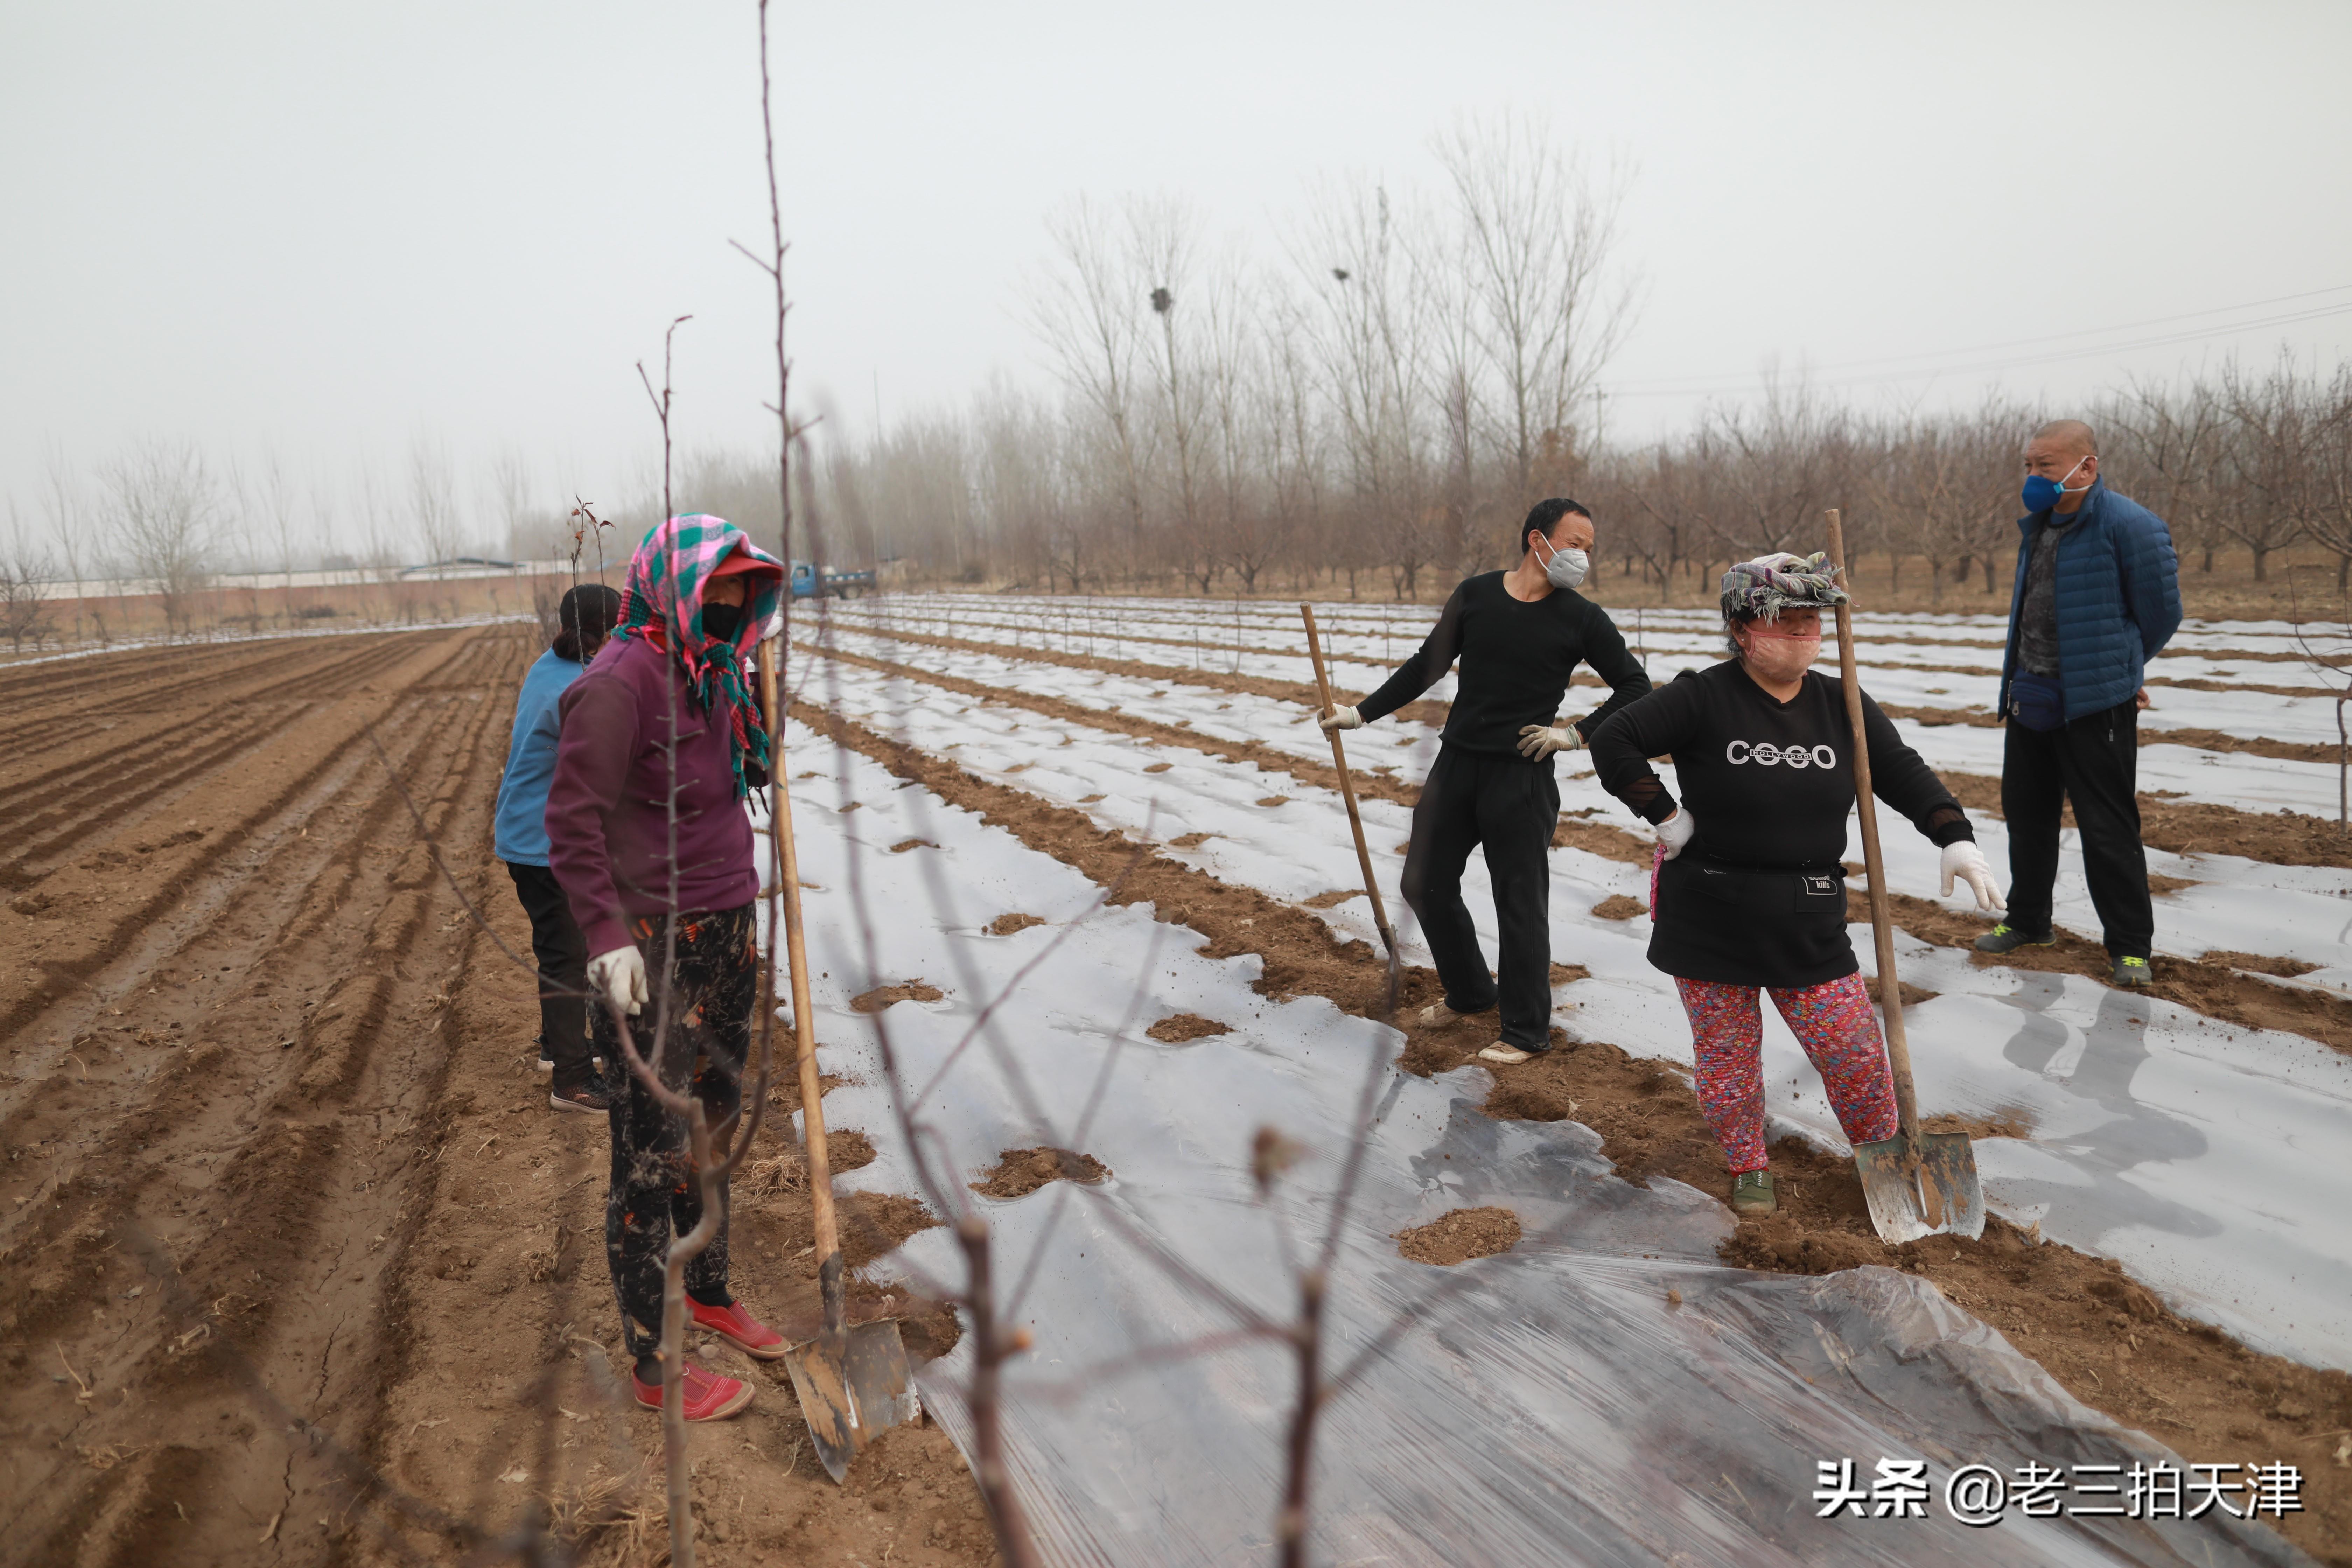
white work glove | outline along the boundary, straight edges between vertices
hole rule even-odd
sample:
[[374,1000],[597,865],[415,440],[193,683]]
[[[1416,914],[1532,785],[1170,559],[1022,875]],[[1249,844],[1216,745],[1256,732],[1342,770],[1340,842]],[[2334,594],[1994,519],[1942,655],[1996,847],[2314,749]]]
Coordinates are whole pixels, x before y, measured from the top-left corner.
[[1658,842],[1664,846],[1664,859],[1675,859],[1694,837],[1696,829],[1691,812],[1685,805],[1656,828]]
[[1941,852],[1941,898],[1952,898],[1956,879],[1966,883],[1973,893],[1979,910],[1999,910],[2004,907],[1993,879],[1993,873],[1980,848],[1972,841],[1963,839],[1944,847]]
[[592,957],[586,968],[592,987],[618,1009],[632,1016],[637,1016],[650,998],[646,972],[642,953],[635,945],[617,948]]
[[1335,705],[1333,712],[1318,717],[1318,725],[1324,731],[1349,731],[1362,727],[1364,721],[1356,707],[1349,705]]
[[1519,753],[1531,760],[1543,761],[1559,752],[1580,749],[1584,745],[1583,738],[1572,724],[1552,727],[1528,725],[1520,729],[1517,744]]

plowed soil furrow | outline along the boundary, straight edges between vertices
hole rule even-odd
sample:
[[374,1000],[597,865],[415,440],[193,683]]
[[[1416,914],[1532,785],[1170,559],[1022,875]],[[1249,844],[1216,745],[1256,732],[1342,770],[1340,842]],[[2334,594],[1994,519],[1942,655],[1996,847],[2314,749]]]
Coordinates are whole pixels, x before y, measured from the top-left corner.
[[[2142,795],[2143,838],[2149,846],[2179,854],[2223,853],[2273,864],[2352,868],[2352,838],[2321,817],[2289,812],[2255,813],[2220,804]],[[1119,669],[1116,662],[982,645],[971,649],[1006,657],[1244,692],[1313,705],[1313,693],[1287,683],[1151,668]],[[1941,775],[1966,807],[2000,816],[1999,779],[1948,772]],[[1129,732],[1181,739],[1186,731],[1138,720],[1129,730],[1116,721],[1127,718],[1066,704],[1064,712]],[[945,679],[919,671],[912,666],[877,660],[815,644],[814,650],[937,681]],[[2267,754],[2269,747],[2303,761],[2306,749],[2292,743],[2232,739],[2231,749]],[[1409,704],[1398,716],[1442,725],[1449,703],[1423,701]],[[1952,721],[1976,723],[1981,717],[1953,710],[1888,709],[1892,714],[1936,722],[1926,715],[1952,713]],[[953,690],[988,693],[990,700],[1008,700],[1008,689],[968,682]],[[1379,793],[1378,767],[1355,773],[1361,788]],[[2142,744],[2159,743],[2185,732],[2150,731],[2142,735]],[[805,695],[816,695],[799,676],[793,685]],[[1249,748],[1261,765],[1277,765],[1256,754],[1264,749]],[[1200,737],[1183,742],[1201,746]],[[2180,743],[2202,744],[2192,737]]]
[[[1014,707],[1097,729],[1167,744],[1181,746],[1235,763],[1250,763],[1269,773],[1283,773],[1307,783],[1337,791],[1339,775],[1331,765],[1309,761],[1254,742],[1200,734],[1181,726],[1160,723],[1118,711],[1088,709],[1062,699],[991,686],[890,660],[812,644],[794,645],[801,651],[917,681],[985,702]],[[1411,805],[1418,798],[1418,789],[1377,771],[1350,768],[1351,778],[1359,794]]]
[[[596,1243],[605,1153],[603,1119],[553,1114],[530,1059],[535,985],[488,933],[528,954],[528,931],[488,842],[513,692],[537,647],[519,626],[386,635],[327,668],[314,645],[243,647],[236,658],[109,661],[124,701],[192,714],[234,755],[181,763],[172,786],[139,801],[68,795],[92,757],[45,748],[0,752],[0,784],[54,806],[47,843],[80,823],[90,834],[0,910],[0,1008],[8,1019],[0,1094],[0,1562],[89,1565],[443,1561],[535,1507],[504,1478],[519,1460],[578,1441],[557,1405],[594,1409],[614,1316]],[[730,1442],[759,1432],[764,1450],[748,1468],[714,1442],[697,1468],[739,1509],[749,1494],[785,1560],[866,1560],[971,1568],[990,1561],[984,1522],[953,1449],[934,1428],[891,1436],[838,1489],[790,1450],[791,1391],[768,1380],[759,1411],[728,1425]],[[785,1321],[814,1311],[804,1195],[739,1199],[737,1281]],[[909,1201],[862,1194],[841,1207],[854,1268],[929,1221]],[[950,1313],[859,1282],[856,1311],[900,1317],[919,1355],[953,1343]],[[575,1458],[626,1453],[637,1471],[652,1431],[618,1412],[618,1429]],[[488,927],[468,919],[411,817],[412,802]],[[542,1468],[545,1497],[583,1482],[578,1465]],[[394,1517],[449,1521],[385,1542]],[[0,692],[0,723],[23,716],[14,688]]]
[[[1996,1218],[1980,1241],[1948,1237],[1892,1247],[1874,1237],[1853,1167],[1784,1139],[1772,1152],[1781,1180],[1781,1211],[1769,1221],[1745,1221],[1721,1252],[1725,1262],[1753,1268],[1817,1274],[1874,1262],[1930,1278],[1951,1299],[2000,1328],[2083,1403],[2158,1436],[2185,1455],[2254,1448],[2293,1456],[2306,1474],[2305,1512],[2280,1528],[2305,1548],[2326,1554],[2352,1537],[2352,1472],[2326,1465],[2337,1428],[2352,1425],[2352,1376],[2252,1352],[2212,1328],[2177,1317],[2111,1261],[2029,1239]],[[972,775],[956,765],[807,703],[794,704],[793,718],[1106,886],[1124,879],[1115,902],[1154,902],[1162,917],[1203,933],[1209,956],[1258,955],[1264,971],[1255,989],[1274,998],[1316,994],[1363,1017],[1385,1016],[1383,966],[1362,941],[1341,944],[1316,914],[1186,867],[1096,826],[1080,812]],[[1603,1137],[1602,1151],[1630,1181],[1668,1176],[1721,1196],[1729,1187],[1721,1155],[1680,1069],[1588,1040],[1494,1072],[1496,1083],[1482,1109],[1497,1119],[1581,1121]],[[1416,1023],[1417,1007],[1440,994],[1433,973],[1409,969],[1395,1018],[1407,1039],[1399,1066],[1423,1075],[1465,1066],[1492,1037],[1472,1026],[1426,1028]]]
[[[427,1046],[471,949],[471,926],[428,931],[436,871],[415,845],[395,857],[365,854],[368,837],[322,855],[330,873],[341,861],[345,875],[310,881],[279,877],[273,890],[295,907],[272,927],[259,881],[216,900],[201,964],[167,964],[158,978],[185,977],[170,998],[159,986],[127,1000],[114,1028],[178,1058],[152,1075],[120,1121],[75,1140],[98,1109],[52,1092],[28,1122],[36,1148],[80,1143],[47,1186],[42,1222],[6,1250],[37,1260],[5,1302],[11,1340],[52,1338],[88,1376],[141,1390],[150,1417],[217,1398],[226,1361],[309,1417],[361,1415],[380,1394],[371,1363],[381,1339],[370,1285],[406,1196],[383,1179],[409,1162],[403,1121],[414,1121],[430,1098],[382,1092],[362,1119],[339,1108],[370,1070],[377,1043],[388,1034]],[[198,1447],[203,1487],[153,1507],[152,1486],[189,1469],[189,1458],[149,1463],[143,1451],[107,1468],[102,1500],[80,1495],[108,1422],[101,1399],[56,1437],[54,1468],[16,1501],[58,1560],[89,1557],[88,1530],[103,1530],[108,1552],[97,1560],[152,1561],[141,1521],[159,1520],[183,1541],[215,1536],[210,1552],[185,1560],[236,1561],[259,1532],[245,1529],[247,1514],[284,1510],[290,1465],[310,1461],[271,1437]],[[499,749],[482,744],[499,707],[488,700],[416,702],[407,742],[393,748],[429,817],[449,817],[454,799],[478,818]],[[97,1274],[131,1265],[123,1256],[128,1223],[173,1259],[169,1279],[152,1278],[143,1313],[137,1305],[107,1312],[109,1295],[90,1290],[74,1262],[87,1260]],[[405,809],[373,756],[335,792],[361,804],[370,831],[407,825]],[[233,1008],[248,1026],[277,1010],[291,1042],[281,1047],[275,1030],[208,1026],[205,1016]],[[38,1428],[52,1400],[11,1412],[0,1397],[0,1425]],[[319,1005],[268,994],[299,974]],[[205,984],[213,959],[233,957],[234,984]],[[303,1526],[283,1521],[271,1545],[297,1547]],[[337,896],[327,909],[312,892],[322,881]],[[393,1077],[403,1084],[418,1079],[408,1059]],[[184,990],[201,988],[194,1023]],[[112,1441],[142,1449],[137,1430]],[[321,1235],[324,1214],[335,1215],[335,1233]]]
[[[2284,987],[2223,965],[2167,956],[2156,961],[2155,994],[2195,1012],[2241,1026],[2298,1034],[2341,1050],[2352,1049],[2352,1002],[2308,990]],[[1189,748],[1234,762],[1253,762],[1264,771],[1286,773],[1303,783],[1337,792],[1337,770],[1287,756],[1255,743],[1222,740],[1114,712],[1099,712],[1056,699],[992,687],[838,649],[807,647],[804,650],[988,701],[1028,710],[1066,721]],[[1651,840],[1612,825],[1563,816],[1554,833],[1555,847],[1572,846],[1625,864],[1648,865]],[[2103,949],[2072,937],[2053,949],[2020,949],[2020,955],[1974,955],[1979,965],[2061,969],[2105,981],[2108,973]],[[1927,941],[1966,947],[1985,929],[1982,922],[1924,900],[1904,899],[1897,922]],[[1418,799],[1418,786],[1392,777],[1350,769],[1358,794],[1411,805]],[[1999,784],[1963,774],[1952,783],[1964,804],[1976,805],[1960,785]]]
[[136,713],[152,713],[178,719],[192,706],[201,710],[222,700],[240,700],[280,685],[293,684],[311,696],[342,696],[382,667],[388,647],[381,637],[365,635],[339,647],[325,640],[247,647],[242,658],[228,651],[190,666],[172,660],[153,661],[145,649],[94,657],[87,663],[97,668],[75,680],[43,689],[20,691],[11,678],[7,727],[0,730],[0,743],[16,743],[41,731]]
[[[366,727],[396,704],[393,696],[347,698],[328,719],[279,737],[277,744],[251,752],[224,784],[185,800],[163,830],[124,849],[103,848],[47,874],[0,910],[0,935],[16,938],[0,947],[0,1034],[14,1034],[69,989],[87,988],[99,968],[130,945],[128,932],[146,930],[183,902],[194,882],[246,843],[257,826],[282,812],[306,790],[366,749]],[[427,668],[448,661],[454,651],[445,645],[419,647],[404,664]],[[27,984],[8,984],[22,971],[32,971]]]
[[0,809],[16,808],[8,847],[0,852],[0,888],[12,891],[31,886],[92,834],[104,832],[152,802],[191,786],[216,768],[246,753],[258,738],[281,726],[299,723],[313,704],[296,703],[280,714],[256,714],[221,727],[192,743],[176,733],[155,736],[112,755],[92,759],[72,771],[74,776],[46,780],[37,791],[38,806],[0,802]]

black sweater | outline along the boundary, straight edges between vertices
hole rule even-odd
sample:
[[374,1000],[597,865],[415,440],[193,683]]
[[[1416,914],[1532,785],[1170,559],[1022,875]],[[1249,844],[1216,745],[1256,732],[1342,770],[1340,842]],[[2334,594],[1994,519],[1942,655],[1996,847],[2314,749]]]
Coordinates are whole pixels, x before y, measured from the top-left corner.
[[1358,705],[1366,723],[1386,716],[1426,693],[1459,658],[1462,672],[1443,735],[1448,744],[1475,752],[1515,756],[1522,727],[1554,723],[1578,663],[1589,664],[1613,690],[1608,700],[1577,725],[1589,741],[1602,721],[1651,691],[1651,683],[1605,611],[1573,591],[1554,588],[1544,599],[1527,603],[1511,596],[1499,571],[1471,577],[1457,586],[1424,642],[1381,687]]
[[[1679,807],[1647,760],[1670,754],[1696,831],[1691,844],[1661,871],[1650,957],[1655,966],[1684,978],[1754,985],[1806,986],[1855,972],[1859,967],[1846,933],[1844,871],[1848,817],[1855,803],[1850,723],[1839,679],[1809,671],[1795,697],[1784,704],[1764,692],[1735,659],[1684,675],[1618,713],[1590,739],[1594,765],[1602,785],[1655,825]],[[1974,837],[1954,797],[1865,692],[1863,699],[1874,793],[1939,847]]]

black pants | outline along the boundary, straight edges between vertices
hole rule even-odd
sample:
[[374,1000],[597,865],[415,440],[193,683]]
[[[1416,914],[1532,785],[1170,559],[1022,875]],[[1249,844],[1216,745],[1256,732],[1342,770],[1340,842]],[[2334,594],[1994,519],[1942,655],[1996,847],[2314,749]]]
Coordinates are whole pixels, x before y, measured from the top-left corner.
[[[645,958],[652,998],[629,1024],[639,1055],[656,1063],[662,1082],[680,1090],[690,1083],[713,1129],[739,1107],[757,992],[754,906],[747,904],[734,910],[677,916],[675,972],[668,987],[667,1037],[657,1044],[650,1038],[663,1012],[666,921],[660,917],[631,919],[630,931]],[[673,1234],[690,1230],[701,1220],[702,1202],[684,1119],[663,1110],[626,1067],[609,1007],[600,1004],[592,1013],[592,1029],[615,1087],[610,1118],[611,1169],[605,1226],[608,1259],[630,1355],[643,1361],[659,1347],[665,1254]],[[711,1242],[686,1266],[685,1285],[692,1298],[716,1306],[729,1301],[729,1194],[721,1182],[719,1223]]]
[[507,863],[520,900],[530,921],[532,951],[539,972],[541,1044],[553,1065],[556,1088],[573,1089],[593,1077],[593,1054],[587,1037],[586,961],[585,939],[574,921],[565,896],[551,871],[544,866]]
[[2011,882],[2006,924],[2037,935],[2050,931],[2059,857],[2061,801],[2071,801],[2080,837],[2085,875],[2108,951],[2113,956],[2147,958],[2152,948],[2153,915],[2136,791],[2137,709],[2130,700],[2112,709],[2075,720],[2052,731],[2037,732],[2011,721],[2007,726],[2001,795],[2010,843]]
[[[1401,891],[1420,921],[1452,1008],[1472,1013],[1499,1005],[1502,1041],[1522,1049],[1538,1052],[1549,1047],[1550,1005],[1548,856],[1559,813],[1559,795],[1551,764],[1509,755],[1466,752],[1449,745],[1441,748],[1415,806]],[[1493,889],[1500,937],[1496,977],[1490,977],[1461,888],[1461,875],[1473,847],[1483,846]]]

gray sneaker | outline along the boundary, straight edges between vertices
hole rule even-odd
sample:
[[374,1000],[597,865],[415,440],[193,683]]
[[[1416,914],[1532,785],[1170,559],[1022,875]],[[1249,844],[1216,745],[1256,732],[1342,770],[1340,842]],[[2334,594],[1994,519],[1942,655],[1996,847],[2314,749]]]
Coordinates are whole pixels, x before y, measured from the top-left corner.
[[2151,983],[2152,972],[2149,962],[2146,957],[2129,956],[2118,956],[2113,962],[2113,981],[2116,985],[2129,987],[2142,987]]
[[2047,931],[2036,936],[2005,923],[1999,923],[1989,932],[1976,939],[1973,945],[1977,951],[1997,954],[2008,952],[2021,946],[2046,947],[2054,945],[2054,935]]

